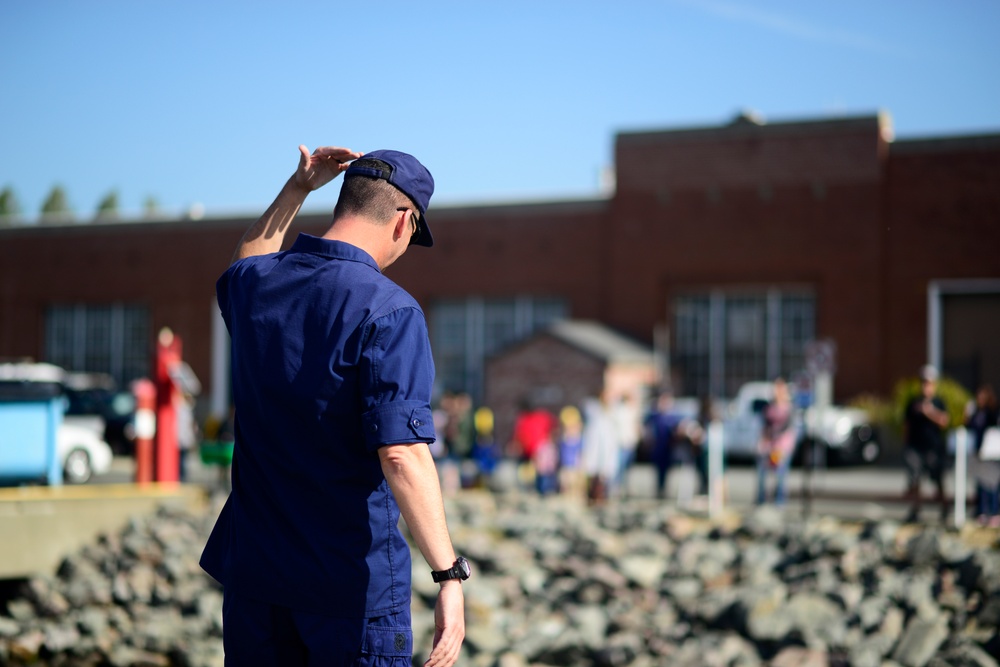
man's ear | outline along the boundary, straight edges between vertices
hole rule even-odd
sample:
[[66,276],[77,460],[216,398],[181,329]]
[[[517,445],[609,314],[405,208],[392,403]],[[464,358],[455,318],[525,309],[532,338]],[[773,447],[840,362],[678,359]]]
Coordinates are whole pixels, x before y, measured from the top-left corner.
[[410,212],[407,208],[396,212],[396,216],[394,219],[393,240],[397,241],[405,235],[409,234],[410,228],[409,218]]

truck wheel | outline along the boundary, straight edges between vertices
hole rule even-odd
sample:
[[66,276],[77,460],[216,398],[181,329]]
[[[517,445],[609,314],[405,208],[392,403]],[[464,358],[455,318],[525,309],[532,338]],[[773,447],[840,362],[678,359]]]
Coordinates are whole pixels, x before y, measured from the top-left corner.
[[868,463],[873,463],[877,461],[881,452],[881,448],[878,442],[874,441],[869,441],[862,444],[860,448],[860,457],[863,462]]
[[68,484],[82,484],[89,481],[93,473],[89,455],[84,449],[77,448],[70,451],[66,459],[64,467],[64,477]]

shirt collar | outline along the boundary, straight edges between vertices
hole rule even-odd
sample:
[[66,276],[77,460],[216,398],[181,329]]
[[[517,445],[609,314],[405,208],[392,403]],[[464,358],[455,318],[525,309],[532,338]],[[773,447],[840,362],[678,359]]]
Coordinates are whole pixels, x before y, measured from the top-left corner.
[[365,251],[355,246],[345,242],[321,238],[304,233],[300,233],[291,248],[291,252],[318,254],[334,259],[353,261],[365,264],[380,272],[379,268],[375,260]]

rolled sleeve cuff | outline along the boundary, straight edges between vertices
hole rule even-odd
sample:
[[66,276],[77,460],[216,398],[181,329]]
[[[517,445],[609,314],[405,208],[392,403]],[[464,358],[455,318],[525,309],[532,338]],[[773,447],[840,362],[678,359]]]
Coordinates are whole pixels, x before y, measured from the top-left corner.
[[367,450],[373,451],[381,446],[417,442],[433,443],[436,437],[431,410],[426,403],[419,401],[397,401],[375,407],[362,416],[363,426]]

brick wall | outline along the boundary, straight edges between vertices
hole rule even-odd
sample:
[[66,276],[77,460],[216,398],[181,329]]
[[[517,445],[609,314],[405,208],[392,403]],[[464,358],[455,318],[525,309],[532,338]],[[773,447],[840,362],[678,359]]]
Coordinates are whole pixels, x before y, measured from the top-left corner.
[[[994,136],[885,143],[882,120],[870,117],[759,126],[745,121],[717,128],[621,134],[615,144],[617,193],[607,200],[431,208],[428,215],[437,242],[433,249],[414,248],[386,272],[429,308],[437,298],[555,296],[567,299],[573,318],[596,319],[650,344],[655,325],[669,320],[674,295],[707,287],[807,286],[817,295],[817,335],[835,339],[841,351],[836,382],[838,400],[865,391],[888,392],[895,381],[926,361],[927,283],[939,279],[1000,277],[1000,138]],[[142,302],[150,307],[153,329],[169,325],[184,339],[186,357],[209,391],[211,312],[215,283],[252,218],[120,223],[0,229],[0,357],[42,357],[44,308],[51,303]],[[300,216],[293,231],[323,232],[329,213]]]

